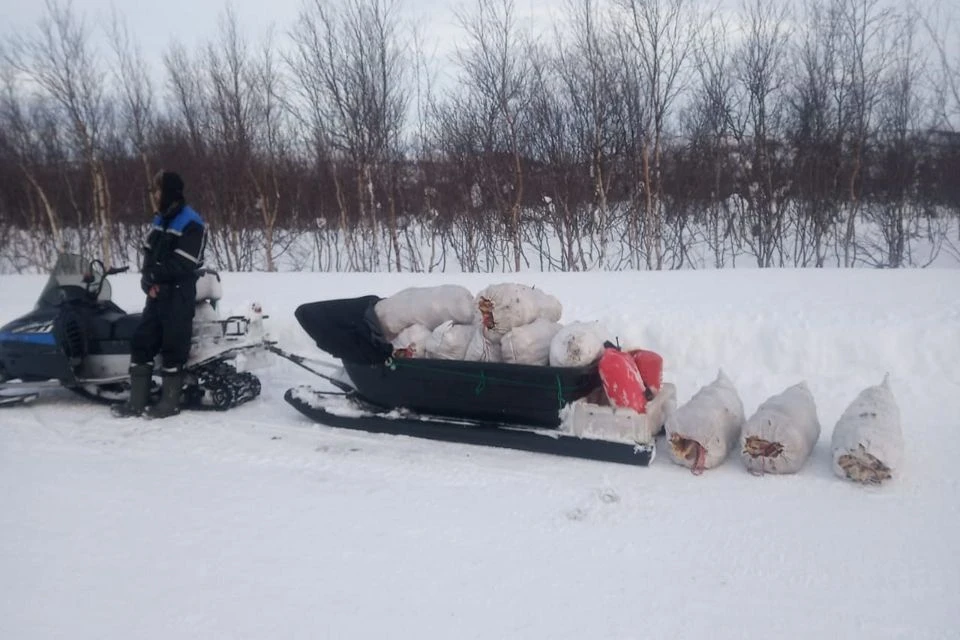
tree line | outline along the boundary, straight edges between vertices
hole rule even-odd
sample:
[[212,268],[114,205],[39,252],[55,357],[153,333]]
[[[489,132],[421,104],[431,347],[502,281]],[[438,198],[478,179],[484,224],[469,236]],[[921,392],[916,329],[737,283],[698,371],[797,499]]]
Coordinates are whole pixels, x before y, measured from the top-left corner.
[[[735,12],[719,12],[693,0],[567,0],[555,22],[534,32],[519,17],[513,0],[476,0],[454,16],[463,31],[452,60],[437,60],[428,35],[406,23],[399,0],[305,0],[295,20],[254,41],[245,33],[235,12],[227,5],[209,43],[192,50],[171,42],[158,69],[151,70],[119,14],[107,25],[105,38],[70,5],[48,0],[42,20],[0,42],[0,271],[43,270],[62,249],[102,256],[107,264],[133,260],[156,205],[147,187],[158,168],[176,169],[187,179],[189,199],[209,222],[208,261],[222,269],[412,270],[661,269],[700,266],[923,266],[945,250],[960,259],[960,61],[956,53],[959,29],[942,16],[872,0],[806,0],[796,7],[778,0],[745,0]],[[453,69],[451,82],[438,82],[439,67]]]

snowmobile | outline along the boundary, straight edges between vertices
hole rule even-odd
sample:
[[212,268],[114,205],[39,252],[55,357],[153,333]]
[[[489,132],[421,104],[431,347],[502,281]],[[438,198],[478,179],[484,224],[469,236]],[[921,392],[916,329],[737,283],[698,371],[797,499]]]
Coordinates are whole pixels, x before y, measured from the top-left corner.
[[[106,268],[101,260],[87,261],[78,254],[61,253],[33,309],[0,329],[0,407],[30,402],[48,389],[65,388],[89,399],[107,403],[124,402],[129,394],[130,342],[142,314],[126,312],[111,300],[112,289],[107,277],[127,271],[129,267]],[[234,315],[221,319],[217,308],[221,293],[220,277],[216,271],[201,268],[198,272],[196,306],[190,355],[185,367],[186,377],[182,403],[185,407],[225,410],[257,397],[261,389],[260,381],[252,372],[239,370],[235,365],[239,355],[263,350],[267,343],[263,328],[263,315],[258,305],[252,305],[249,315]],[[159,383],[155,378],[151,394],[159,394]]]
[[[609,429],[604,427],[618,421],[613,409],[588,402],[602,387],[597,363],[580,367],[560,367],[441,359],[396,357],[392,344],[385,339],[374,308],[380,298],[374,295],[302,304],[294,312],[298,322],[320,349],[341,361],[343,366],[286,352],[272,344],[267,348],[331,383],[337,392],[304,386],[287,389],[284,398],[291,406],[315,422],[334,427],[430,439],[645,466],[655,457],[654,438],[635,438],[637,425],[649,434],[651,424],[659,432],[670,408],[675,405],[675,388],[667,383],[649,405],[646,415],[634,414],[635,420],[656,422]],[[310,365],[320,365],[332,370],[328,375]]]

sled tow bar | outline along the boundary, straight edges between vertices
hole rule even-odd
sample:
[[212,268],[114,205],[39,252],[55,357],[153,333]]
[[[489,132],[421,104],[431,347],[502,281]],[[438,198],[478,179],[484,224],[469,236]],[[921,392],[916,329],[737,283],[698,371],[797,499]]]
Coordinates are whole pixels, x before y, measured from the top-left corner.
[[312,373],[317,376],[326,380],[338,388],[346,393],[352,393],[356,391],[353,387],[346,383],[333,377],[315,370],[306,364],[307,363],[324,366],[333,369],[339,369],[341,368],[330,363],[287,352],[277,347],[275,343],[269,343],[265,346],[267,350],[283,358],[288,360]]

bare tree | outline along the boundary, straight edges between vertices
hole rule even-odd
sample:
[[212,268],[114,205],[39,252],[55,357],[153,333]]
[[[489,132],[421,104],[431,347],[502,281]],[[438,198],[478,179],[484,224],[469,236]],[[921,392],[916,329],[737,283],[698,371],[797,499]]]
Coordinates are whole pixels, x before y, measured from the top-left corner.
[[[413,269],[432,272],[445,261],[445,235],[440,224],[440,213],[437,207],[438,190],[436,186],[435,155],[436,144],[434,119],[436,115],[435,90],[436,75],[434,71],[435,50],[428,53],[424,34],[420,24],[412,27],[412,43],[414,60],[413,77],[414,92],[413,103],[415,116],[415,131],[411,145],[423,198],[421,213],[425,231],[430,233],[430,254],[428,258],[413,261]],[[408,253],[422,255],[421,247],[422,241],[416,242],[406,233]]]
[[584,269],[605,263],[609,228],[611,182],[614,175],[614,158],[619,150],[621,116],[616,47],[609,22],[601,11],[597,0],[567,0],[568,28],[557,34],[557,72],[563,88],[562,103],[557,106],[571,115],[570,130],[567,134],[575,146],[575,163],[586,167],[590,186],[589,210],[579,212],[572,201],[562,205],[568,210],[573,209],[571,223],[578,223],[581,216],[585,219],[575,230],[576,243],[583,243],[584,234],[580,228],[589,233],[590,248],[585,252],[581,244],[577,247],[579,266]]
[[935,94],[940,107],[940,126],[956,131],[960,127],[960,51],[956,44],[960,39],[960,25],[955,16],[942,14],[938,11],[922,18],[923,22],[936,50],[939,69],[936,85]]
[[[400,147],[400,138],[409,96],[404,84],[406,70],[398,37],[397,4],[392,0],[350,0],[343,6],[329,6],[325,0],[312,0],[302,10],[292,35],[296,46],[296,55],[291,61],[302,91],[313,109],[313,122],[319,135],[352,166],[359,221],[368,225],[368,232],[360,236],[369,246],[363,268],[377,268],[380,259],[378,242],[380,201],[377,190],[387,193],[389,247],[400,269],[400,249],[396,226],[395,180],[394,163]],[[342,227],[346,227],[347,211],[345,194],[339,191]]]
[[921,198],[918,188],[920,133],[930,121],[919,85],[926,72],[927,60],[916,44],[919,16],[913,11],[898,17],[896,34],[892,44],[891,62],[884,81],[885,89],[878,104],[879,126],[879,141],[884,153],[880,161],[880,173],[883,182],[876,207],[871,217],[879,226],[882,243],[879,247],[879,255],[871,255],[872,262],[881,266],[900,267],[909,263],[909,242],[912,227],[916,226],[919,217],[916,208]]
[[266,259],[266,270],[276,271],[275,254],[278,248],[276,241],[276,225],[280,213],[281,195],[280,178],[281,164],[288,153],[284,132],[286,113],[282,106],[283,83],[274,57],[272,37],[268,36],[262,47],[259,59],[254,63],[250,83],[254,96],[254,103],[251,128],[257,157],[250,157],[247,168],[256,196],[255,206],[262,220],[264,233],[264,248]]
[[843,142],[847,134],[846,104],[849,91],[849,80],[840,58],[842,29],[841,16],[837,6],[829,0],[813,0],[806,4],[799,39],[792,58],[794,71],[788,97],[788,122],[786,134],[793,153],[794,188],[791,193],[798,209],[797,235],[800,246],[795,254],[795,261],[806,264],[808,251],[812,253],[810,259],[816,267],[823,267],[826,260],[827,240],[840,218],[843,199],[842,189],[844,165]]
[[631,31],[618,24],[614,31],[619,67],[617,81],[621,88],[621,121],[620,142],[622,146],[623,180],[627,188],[622,205],[615,208],[611,226],[622,226],[624,230],[619,259],[613,268],[621,268],[625,265],[632,269],[640,269],[644,260],[644,243],[646,222],[647,200],[645,191],[648,163],[645,159],[649,132],[649,106],[644,87],[641,65],[637,62],[635,48],[631,43]]
[[698,194],[705,207],[704,217],[706,240],[714,255],[713,265],[718,268],[726,266],[728,257],[735,263],[737,250],[735,221],[728,204],[732,189],[733,176],[730,169],[732,150],[734,85],[735,81],[729,27],[722,17],[718,16],[701,31],[693,56],[698,75],[698,81],[693,90],[692,101],[687,124],[692,156],[700,163],[692,162],[692,171],[702,168],[706,183],[705,192]]
[[193,58],[180,43],[174,43],[168,52],[163,55],[163,61],[166,72],[168,99],[168,107],[175,125],[182,124],[188,135],[190,152],[194,157],[201,158],[206,154],[206,141],[210,134],[210,114],[206,107],[209,82],[204,78],[204,66],[200,57]]
[[[382,174],[380,179],[387,198],[387,232],[397,271],[402,271],[402,260],[398,229],[398,209],[397,196],[402,178],[400,167],[404,158],[402,134],[410,101],[410,92],[406,84],[409,79],[409,63],[404,57],[405,49],[399,41],[398,26],[398,4],[393,0],[368,0],[369,4],[359,12],[359,23],[364,26],[367,44],[365,48],[373,51],[372,98],[367,117],[368,127],[374,131],[375,150],[373,172]],[[372,208],[376,206],[372,180],[367,184]]]
[[[540,43],[527,36],[515,0],[473,0],[459,18],[464,29],[456,91],[440,91],[427,58],[431,33],[415,33],[411,48],[391,0],[305,0],[282,65],[277,41],[247,43],[230,8],[212,42],[189,52],[174,42],[165,56],[165,91],[153,95],[148,68],[119,16],[109,24],[112,74],[104,82],[89,32],[66,5],[51,4],[38,32],[0,42],[10,66],[0,71],[0,269],[29,269],[58,248],[106,242],[115,261],[128,254],[142,209],[153,206],[140,186],[156,167],[175,168],[188,175],[189,195],[210,223],[210,252],[221,268],[438,269],[450,260],[469,270],[632,268],[678,268],[702,263],[693,246],[703,242],[715,266],[734,264],[746,250],[761,265],[886,265],[925,264],[918,246],[946,247],[944,227],[957,212],[958,112],[952,22],[927,18],[928,30],[937,47],[926,47],[906,11],[885,9],[884,0],[807,0],[800,21],[774,0],[747,0],[738,32],[714,15],[705,25],[691,0],[569,0],[555,37]],[[926,54],[939,70],[928,102]]]
[[38,30],[32,37],[15,37],[11,59],[15,68],[39,86],[58,106],[69,123],[75,148],[86,164],[90,179],[92,198],[92,209],[100,239],[102,260],[107,264],[111,264],[111,222],[110,191],[103,160],[103,147],[107,116],[107,103],[96,52],[91,43],[89,30],[84,20],[75,15],[70,4],[63,6],[55,0],[45,0],[45,12],[38,24]]
[[647,104],[645,130],[642,142],[643,177],[646,221],[644,239],[648,268],[660,269],[663,265],[662,149],[667,117],[672,106],[682,88],[681,75],[691,51],[699,26],[688,0],[621,0],[628,13],[632,32],[630,42],[636,53],[636,60],[643,72],[643,91]]
[[44,162],[43,144],[39,137],[52,121],[51,115],[39,102],[29,106],[24,103],[14,67],[0,54],[0,82],[2,82],[2,94],[0,94],[0,126],[5,134],[0,139],[0,147],[12,157],[24,178],[40,200],[51,237],[57,250],[62,252],[65,247],[61,220],[44,187],[41,183],[38,171],[42,169]]
[[856,222],[860,212],[864,162],[868,143],[875,130],[874,116],[881,89],[881,76],[888,60],[889,52],[886,36],[892,13],[882,8],[879,0],[836,0],[840,5],[843,29],[843,41],[842,58],[847,66],[850,81],[849,90],[848,116],[850,128],[848,151],[852,164],[848,180],[848,192],[849,208],[843,242],[845,266],[853,266],[856,261]]
[[447,166],[448,180],[437,191],[437,200],[446,200],[450,214],[440,217],[440,223],[455,255],[466,271],[481,271],[481,250],[483,223],[494,217],[487,215],[488,203],[481,185],[486,182],[488,158],[494,155],[494,124],[496,120],[496,109],[478,100],[475,95],[452,94],[435,106],[434,123],[437,152]]
[[[924,21],[928,32],[934,42],[940,67],[935,92],[940,114],[940,126],[952,132],[960,131],[960,50],[955,43],[960,42],[960,21],[955,20],[956,16],[945,16],[934,14],[933,18],[925,18]],[[957,225],[957,241],[960,241],[960,203],[955,202],[953,206]],[[960,249],[951,246],[955,254],[960,255]],[[949,50],[952,42],[953,51]]]
[[[154,94],[148,74],[148,66],[139,47],[132,40],[126,23],[115,11],[112,15],[109,39],[116,57],[114,71],[119,89],[120,116],[123,122],[124,134],[138,156],[143,168],[144,186],[145,192],[150,185],[154,172],[149,155],[149,139],[153,124]],[[154,201],[153,190],[148,190],[149,205],[151,210],[156,210],[159,203]]]
[[742,106],[744,110],[734,131],[742,151],[749,159],[749,173],[739,195],[746,200],[748,232],[744,234],[745,241],[752,246],[760,267],[772,267],[782,239],[784,213],[782,209],[783,187],[776,179],[778,158],[780,151],[778,142],[781,111],[783,105],[784,65],[786,58],[788,37],[787,22],[787,6],[774,0],[749,0],[750,4],[745,7],[746,34],[736,58],[736,74],[742,94]]
[[[342,180],[339,174],[337,159],[332,152],[332,130],[335,125],[329,114],[327,95],[328,65],[335,64],[336,60],[330,58],[335,48],[329,38],[331,34],[324,32],[322,5],[305,3],[290,34],[294,47],[284,59],[294,78],[292,85],[296,96],[292,100],[291,116],[302,125],[303,138],[314,167],[314,175],[320,174],[323,166],[327,166],[334,185],[338,216],[338,233],[346,248],[349,270],[358,268],[352,234],[349,227],[349,214]],[[321,236],[329,236],[331,231],[324,220],[319,220],[314,234],[319,244]],[[342,266],[338,259],[335,265],[338,269]]]
[[[529,163],[537,168],[537,181],[541,186],[542,199],[540,203],[530,202],[524,207],[523,224],[527,244],[533,245],[540,258],[541,269],[576,270],[582,266],[582,251],[577,250],[577,240],[583,233],[579,226],[578,204],[584,201],[584,181],[577,168],[586,164],[577,147],[577,139],[573,131],[576,126],[572,106],[563,93],[555,69],[557,61],[539,47],[531,58],[531,102],[527,125]],[[559,259],[554,258],[552,243],[554,237],[561,247]]]
[[255,211],[254,189],[248,181],[254,150],[254,120],[258,94],[254,85],[254,64],[246,36],[241,31],[236,13],[229,5],[221,17],[218,39],[207,44],[204,54],[206,78],[209,88],[207,108],[211,115],[210,135],[206,143],[210,153],[208,160],[213,162],[214,184],[211,190],[218,200],[216,208],[220,232],[212,238],[214,245],[219,245],[218,238],[223,241],[223,252],[231,268],[239,268],[253,260],[251,230],[246,222]]
[[[514,0],[476,0],[473,14],[459,13],[458,19],[466,34],[467,46],[458,50],[457,57],[463,73],[462,81],[466,89],[483,106],[483,110],[495,116],[493,133],[499,136],[511,161],[510,201],[508,207],[509,236],[513,247],[513,268],[520,271],[523,258],[521,219],[525,182],[521,134],[528,114],[530,101],[529,93],[530,69],[525,39],[516,22]],[[499,197],[500,188],[495,188],[494,193]]]

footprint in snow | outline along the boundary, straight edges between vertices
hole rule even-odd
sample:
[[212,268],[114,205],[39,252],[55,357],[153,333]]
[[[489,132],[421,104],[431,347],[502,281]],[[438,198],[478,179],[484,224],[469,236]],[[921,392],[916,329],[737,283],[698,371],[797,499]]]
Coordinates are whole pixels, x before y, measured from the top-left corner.
[[358,447],[350,447],[344,450],[335,449],[328,445],[319,445],[313,449],[317,453],[342,452],[344,451],[350,453],[363,451]]
[[605,488],[595,492],[587,501],[587,504],[568,510],[565,514],[568,520],[579,522],[585,520],[596,507],[596,502],[607,505],[616,504],[620,502],[620,497],[616,491],[611,488]]
[[577,507],[566,512],[566,516],[568,520],[575,521],[582,521],[586,519],[588,513],[584,508]]
[[611,488],[606,488],[598,491],[598,497],[600,501],[605,504],[614,504],[620,502],[620,496]]

